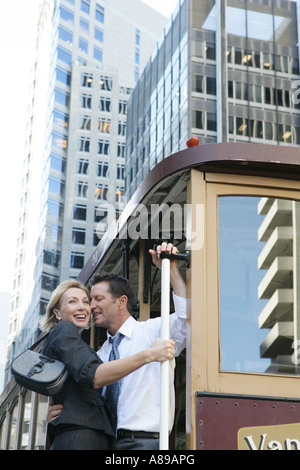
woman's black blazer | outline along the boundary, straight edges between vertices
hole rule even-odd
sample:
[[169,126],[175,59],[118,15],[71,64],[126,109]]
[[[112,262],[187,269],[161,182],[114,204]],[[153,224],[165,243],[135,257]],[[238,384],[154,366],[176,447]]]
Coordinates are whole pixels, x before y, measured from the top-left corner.
[[62,404],[63,408],[60,416],[48,424],[48,430],[50,441],[52,436],[61,430],[79,426],[105,432],[107,434],[113,436],[114,434],[111,424],[110,417],[110,412],[101,394],[103,389],[94,390],[93,385],[93,380],[96,369],[102,362],[92,348],[82,340],[78,329],[72,322],[66,321],[62,321],[55,325],[46,338],[43,345],[43,354],[55,359],[62,361],[66,366],[69,374],[68,378],[61,392],[54,397],[54,404]]

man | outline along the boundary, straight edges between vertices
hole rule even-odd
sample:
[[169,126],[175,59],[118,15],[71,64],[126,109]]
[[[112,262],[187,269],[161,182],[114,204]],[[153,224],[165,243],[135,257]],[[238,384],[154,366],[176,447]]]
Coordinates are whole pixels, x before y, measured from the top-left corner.
[[[118,347],[121,358],[129,356],[151,345],[156,338],[160,336],[161,317],[142,322],[135,321],[130,313],[132,302],[132,293],[128,281],[121,277],[110,273],[98,273],[91,279],[91,306],[95,326],[107,328],[107,340],[97,353],[103,362],[108,362],[111,349],[109,338],[121,333],[123,337]],[[160,363],[150,363],[121,380],[121,387],[117,409],[117,432],[114,450],[159,450],[160,410]],[[175,340],[175,356],[178,356],[185,346],[186,336],[186,288],[185,283],[180,274],[176,261],[171,261],[170,266],[170,281],[174,291],[173,296],[175,311],[170,317],[170,339]],[[161,268],[160,252],[167,251],[176,254],[178,248],[164,242],[155,250],[150,250],[154,264]],[[170,415],[169,430],[171,431],[174,419],[175,395],[173,381],[174,359],[170,363]],[[49,416],[54,417],[54,412],[60,413],[57,405]]]
[[[147,365],[122,379],[117,411],[118,422],[115,449],[138,450],[144,449],[150,450],[159,449],[160,410],[160,366],[157,362]],[[132,302],[132,296],[130,288],[127,282],[112,274],[95,274],[91,281],[91,306],[95,326],[108,328],[108,336],[115,336],[117,332],[125,335],[119,346],[120,358],[127,357],[151,344],[160,334],[161,317],[151,319],[145,322],[137,322],[130,314]],[[175,340],[175,356],[178,356],[185,346],[186,332],[186,286],[180,274],[176,261],[172,261],[170,268],[170,279],[174,292],[175,313],[170,316],[170,339]],[[154,264],[160,267],[161,263],[159,256],[162,251],[177,252],[177,248],[164,242],[156,251],[150,250]],[[175,399],[173,382],[174,360],[170,365],[170,388],[171,392],[170,401],[171,407],[169,429],[171,430],[173,424]],[[103,362],[107,362],[112,345],[107,340],[98,353]]]

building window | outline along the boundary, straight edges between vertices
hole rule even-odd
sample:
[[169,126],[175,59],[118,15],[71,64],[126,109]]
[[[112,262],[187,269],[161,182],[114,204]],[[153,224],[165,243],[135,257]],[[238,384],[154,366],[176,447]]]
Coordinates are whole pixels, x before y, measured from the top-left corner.
[[52,132],[52,146],[53,146],[61,150],[66,150],[67,148],[67,137],[62,134],[56,132]]
[[40,301],[40,315],[45,315],[47,307],[49,303],[49,300],[45,299],[46,298],[41,298]]
[[119,114],[121,114],[126,115],[127,113],[127,101],[121,100],[119,102]]
[[110,119],[100,118],[98,120],[98,131],[102,133],[108,134],[110,133],[110,129],[111,121]]
[[193,75],[192,80],[192,90],[193,92],[202,93],[204,92],[203,85],[203,76],[197,75]]
[[86,21],[82,19],[80,19],[80,29],[81,33],[85,33],[88,34],[89,30],[89,23]]
[[280,142],[291,143],[292,140],[291,139],[292,134],[291,131],[291,126],[289,125],[278,124],[278,132],[279,140]]
[[105,178],[109,176],[109,166],[107,162],[103,162],[99,161],[97,165],[97,176],[99,177],[103,177]]
[[64,189],[65,185],[64,181],[60,180],[59,178],[55,178],[51,176],[49,178],[49,192],[62,196],[64,193]]
[[99,110],[103,112],[111,112],[111,99],[106,97],[100,97],[100,101]]
[[276,134],[274,131],[274,124],[271,122],[266,122],[264,123],[265,133],[265,139],[270,140],[275,140],[275,138],[274,138]]
[[241,118],[237,117],[236,120],[236,132],[238,135],[245,136],[249,136],[248,121],[249,120],[245,118]]
[[77,244],[85,244],[85,229],[79,228],[73,228],[72,233],[72,243]]
[[202,111],[194,110],[192,112],[192,127],[195,128],[200,129],[204,129],[204,114]]
[[118,180],[119,179],[124,180],[125,176],[125,166],[123,165],[117,165],[117,172],[116,176]]
[[56,218],[61,220],[63,217],[63,211],[64,207],[63,204],[56,202],[58,201],[48,200],[47,203],[48,211],[48,215],[49,215]]
[[77,162],[77,173],[80,174],[86,175],[88,174],[89,164],[89,160],[85,159],[79,159]]
[[88,137],[81,136],[80,138],[79,136],[78,149],[78,150],[82,152],[87,152],[87,154],[90,150],[90,138]]
[[98,60],[99,62],[103,62],[103,53],[102,49],[96,48],[98,47],[94,47],[94,59]]
[[117,186],[116,188],[115,197],[115,201],[117,202],[121,202],[124,194],[124,189]]
[[74,15],[73,13],[69,11],[64,8],[60,7],[59,11],[60,13],[60,19],[61,19],[73,26],[74,24]]
[[96,20],[102,23],[104,23],[104,7],[100,6],[101,5],[96,4],[96,8],[95,15]]
[[263,122],[259,120],[256,120],[250,119],[250,136],[256,138],[263,138]]
[[100,86],[100,90],[108,91],[112,91],[113,85],[113,79],[110,77],[104,76],[100,76],[99,84]]
[[63,129],[68,129],[69,121],[69,115],[65,113],[60,112],[54,109],[53,114],[53,124]]
[[75,196],[77,197],[81,197],[85,198],[87,197],[88,187],[88,183],[83,181],[77,181],[75,184]]
[[206,46],[206,58],[211,60],[215,60],[216,58],[216,48],[214,43],[208,43],[207,41]]
[[75,252],[71,252],[70,265],[71,268],[80,269],[82,269],[84,265],[84,255],[83,253]]
[[229,116],[228,119],[228,125],[229,131],[228,129],[229,134],[233,134],[234,132],[234,120],[233,116]]
[[81,38],[79,38],[79,52],[84,52],[82,53],[88,54],[88,42],[85,40]]
[[100,42],[103,43],[103,31],[98,28],[95,27],[94,36],[95,39]]
[[86,219],[87,212],[87,208],[85,205],[75,204],[74,203],[73,210],[73,219],[76,220],[81,220],[85,221]]
[[216,114],[214,113],[207,113],[207,130],[216,132],[217,128],[216,121]]
[[61,90],[57,89],[55,89],[54,94],[54,101],[64,106],[69,106],[70,100],[70,94]]
[[64,84],[69,86],[71,82],[71,74],[63,69],[57,68],[56,71],[56,80],[57,80]]
[[98,142],[98,154],[107,155],[109,154],[110,144],[110,142],[102,139],[99,139]]
[[41,450],[45,449],[46,436],[47,432],[47,426],[45,426],[45,411],[48,405],[48,397],[40,395],[37,396],[38,402],[37,408],[36,427],[36,433],[34,446],[34,450]]
[[119,121],[118,124],[118,135],[121,136],[126,136],[126,122],[122,121]]
[[91,109],[92,107],[92,95],[84,94],[82,95],[81,96],[81,106],[82,108]]
[[60,39],[64,42],[71,46],[73,43],[73,33],[70,31],[59,26],[58,29],[58,35],[59,39]]
[[57,56],[58,60],[59,60],[67,64],[68,65],[70,65],[72,61],[72,54],[68,51],[59,47],[57,49]]
[[83,73],[80,78],[80,85],[89,88],[91,88],[93,84],[93,74],[91,73]]
[[58,155],[51,153],[50,158],[50,168],[60,172],[63,173],[65,172],[66,162],[65,158],[62,157]]
[[235,99],[242,100],[248,100],[248,85],[247,83],[235,82]]
[[89,2],[90,1],[82,0],[81,1],[81,11],[82,11],[87,14],[89,14],[90,7]]
[[9,430],[9,444],[8,448],[9,450],[13,450],[17,449],[17,443],[18,425],[17,427],[18,421],[18,413],[19,401],[17,400],[14,405],[10,412],[10,416],[9,425],[10,429]]
[[27,390],[24,397],[23,406],[22,427],[21,448],[21,450],[28,450],[30,433],[30,424],[32,420],[32,397],[33,393],[29,390]]
[[207,94],[216,95],[216,78],[212,77],[206,77],[206,92]]
[[104,221],[105,223],[108,215],[108,211],[100,207],[95,207],[94,212],[94,222],[98,223]]
[[42,273],[42,289],[44,289],[51,292],[58,286],[59,278],[56,276],[51,275],[46,273]]
[[80,120],[79,127],[81,130],[91,130],[91,116],[80,116]]
[[118,142],[117,149],[117,156],[120,157],[125,158],[126,152],[126,145],[127,144],[123,143]]
[[60,252],[47,250],[44,250],[43,255],[43,263],[49,265],[53,266],[58,268],[60,266],[60,262],[61,256]]
[[138,48],[140,45],[140,30],[136,29],[136,39],[135,43]]
[[62,228],[56,225],[52,224],[47,224],[46,227],[46,237],[47,239],[56,243],[61,243],[62,233]]
[[109,185],[98,183],[100,184],[96,184],[95,193],[94,191],[95,197],[95,199],[100,200],[107,200],[108,186]]

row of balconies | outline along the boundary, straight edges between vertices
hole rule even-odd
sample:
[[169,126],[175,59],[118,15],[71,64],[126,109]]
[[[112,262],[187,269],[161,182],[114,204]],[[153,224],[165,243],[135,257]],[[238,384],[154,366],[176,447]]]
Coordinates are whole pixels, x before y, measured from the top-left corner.
[[280,199],[262,198],[258,206],[258,213],[264,217],[258,232],[258,241],[266,242],[258,258],[258,269],[267,270],[258,287],[258,298],[263,299],[269,299],[258,318],[259,328],[270,329],[260,347],[261,358],[271,358],[271,363],[266,372],[273,373],[295,373],[295,366],[292,360],[293,350],[292,346],[294,339],[294,320],[293,315],[294,303],[293,280],[294,265],[293,246],[293,201]]

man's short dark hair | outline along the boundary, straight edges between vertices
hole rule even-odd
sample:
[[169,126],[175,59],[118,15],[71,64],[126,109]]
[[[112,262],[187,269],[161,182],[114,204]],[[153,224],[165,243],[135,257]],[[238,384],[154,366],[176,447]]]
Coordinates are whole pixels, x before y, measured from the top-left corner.
[[126,295],[127,299],[127,310],[132,314],[133,297],[133,293],[129,281],[125,278],[119,275],[113,273],[109,273],[102,270],[101,272],[94,274],[90,280],[91,287],[101,282],[108,282],[109,286],[109,291],[112,296],[115,300],[119,298],[123,295]]

